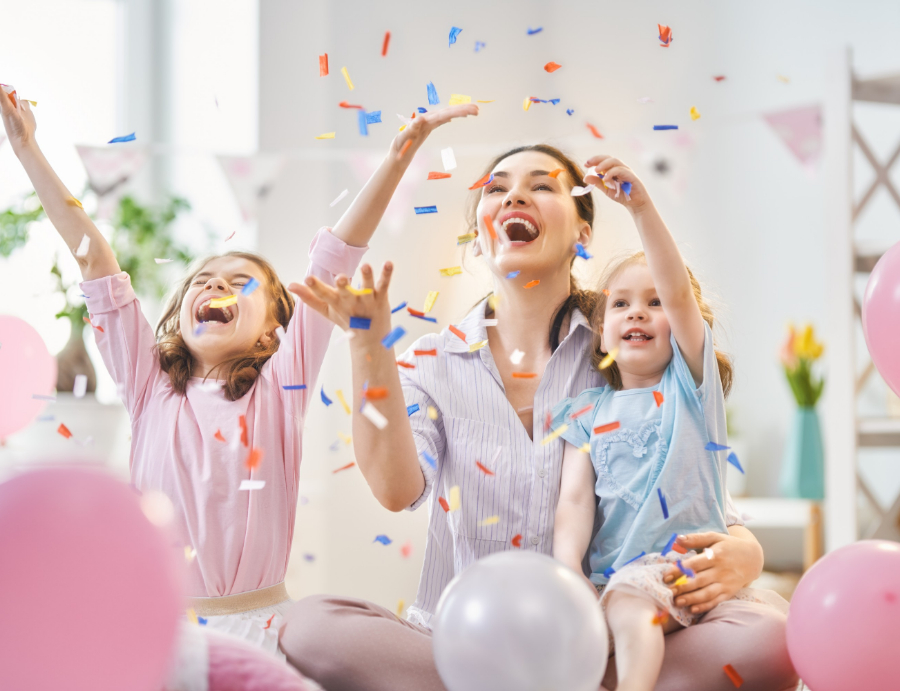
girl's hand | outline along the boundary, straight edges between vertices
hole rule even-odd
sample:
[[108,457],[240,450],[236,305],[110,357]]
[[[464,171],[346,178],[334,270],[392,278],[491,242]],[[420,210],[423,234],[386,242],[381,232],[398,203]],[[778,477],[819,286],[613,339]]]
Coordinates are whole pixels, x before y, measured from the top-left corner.
[[[391,145],[391,153],[399,157],[402,150],[404,158],[417,150],[433,130],[449,122],[453,119],[471,115],[476,116],[480,113],[476,104],[461,104],[422,114],[417,113],[414,119],[394,139]],[[410,146],[404,152],[404,146],[410,141]]]
[[306,277],[305,284],[291,283],[287,288],[299,297],[302,301],[345,330],[350,329],[350,317],[363,317],[371,320],[369,330],[354,330],[355,336],[371,336],[363,340],[380,340],[391,331],[391,310],[388,298],[388,291],[393,267],[391,262],[386,262],[376,287],[371,266],[365,263],[361,268],[362,278],[362,290],[372,291],[362,295],[357,295],[349,289],[350,281],[345,275],[339,275],[336,279],[333,287],[312,276]]
[[20,99],[14,104],[15,97],[8,93],[5,86],[0,88],[0,111],[7,136],[13,149],[16,153],[35,141],[36,121],[28,101]]
[[[587,160],[584,166],[591,168],[584,177],[584,183],[593,184],[609,198],[620,203],[627,208],[634,214],[639,213],[651,201],[644,185],[632,170],[618,159],[605,155],[598,155]],[[622,183],[630,183],[631,187],[627,194],[622,188]]]
[[[722,602],[729,599],[758,576],[761,559],[761,548],[758,542],[729,535],[711,532],[678,536],[677,543],[684,548],[696,550],[699,554],[683,561],[683,565],[694,571],[696,576],[680,586],[671,586],[677,607],[690,607],[691,613],[705,613]],[[670,584],[682,576],[676,565],[665,574],[664,582]],[[710,548],[712,559],[702,552]]]

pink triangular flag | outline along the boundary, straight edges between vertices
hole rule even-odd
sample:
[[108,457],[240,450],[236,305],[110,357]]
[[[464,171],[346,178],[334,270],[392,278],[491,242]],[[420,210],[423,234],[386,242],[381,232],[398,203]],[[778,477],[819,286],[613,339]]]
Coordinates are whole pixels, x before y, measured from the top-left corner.
[[821,110],[820,105],[816,105],[767,114],[762,116],[803,165],[809,166],[816,162],[820,156],[822,149],[822,127]]
[[285,156],[278,154],[256,154],[251,156],[232,156],[218,155],[217,159],[232,189],[245,221],[254,221],[259,200],[265,197],[272,189],[286,162]]
[[97,196],[99,200],[97,214],[100,218],[109,218],[117,206],[125,185],[145,164],[149,157],[148,147],[136,146],[98,146],[76,145],[76,149],[87,174],[90,188]]

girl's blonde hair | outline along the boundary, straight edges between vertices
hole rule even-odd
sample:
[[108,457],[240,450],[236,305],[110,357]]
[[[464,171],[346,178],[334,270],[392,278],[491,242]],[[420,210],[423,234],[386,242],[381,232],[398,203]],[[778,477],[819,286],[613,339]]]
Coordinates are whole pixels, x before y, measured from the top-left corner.
[[[156,328],[157,343],[156,348],[162,370],[168,373],[174,389],[179,394],[185,394],[187,384],[193,373],[194,359],[181,335],[180,314],[182,303],[195,275],[211,260],[224,257],[238,257],[252,262],[257,265],[263,275],[259,289],[268,291],[269,316],[273,317],[286,329],[294,312],[294,299],[281,282],[270,263],[257,254],[233,251],[225,254],[210,256],[194,262],[180,283],[171,294]],[[227,360],[220,365],[219,378],[226,380],[223,389],[226,399],[233,401],[239,399],[251,388],[264,364],[279,348],[279,338],[274,338],[268,345],[256,347],[250,351]]]
[[[605,311],[608,300],[608,291],[611,284],[627,267],[640,263],[646,264],[645,252],[640,251],[611,262],[606,268],[601,277],[597,294],[597,304],[591,319],[593,333],[592,352],[592,365],[599,370],[600,363],[607,354],[601,348],[600,334],[604,323]],[[727,397],[731,390],[734,375],[733,364],[729,356],[722,351],[714,350],[724,394]],[[714,325],[714,317],[710,307],[703,297],[700,285],[693,273],[687,268],[694,296],[700,309],[702,316],[712,330]],[[600,371],[614,390],[621,390],[623,385],[621,374],[615,361],[610,366]]]

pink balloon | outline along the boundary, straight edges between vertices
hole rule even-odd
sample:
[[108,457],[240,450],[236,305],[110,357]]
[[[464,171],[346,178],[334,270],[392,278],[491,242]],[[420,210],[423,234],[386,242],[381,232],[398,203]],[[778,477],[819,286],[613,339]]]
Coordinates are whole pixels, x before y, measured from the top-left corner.
[[886,252],[875,265],[867,284],[862,307],[862,320],[866,343],[874,364],[890,388],[900,396],[900,242]]
[[75,468],[55,468],[32,471],[0,484],[0,667],[0,688],[36,691],[159,691],[167,672],[182,604],[177,561],[165,535],[144,516],[136,490],[98,471]]
[[52,395],[56,380],[56,360],[48,351],[38,332],[26,322],[16,317],[0,314],[0,402],[0,439],[20,430],[30,424],[47,403],[33,398],[33,394]]
[[865,540],[843,547],[824,556],[803,576],[792,598],[787,623],[787,644],[794,667],[808,687],[817,691],[847,691],[851,689],[874,691],[897,689],[900,683],[896,660],[900,659],[900,543],[876,540]]

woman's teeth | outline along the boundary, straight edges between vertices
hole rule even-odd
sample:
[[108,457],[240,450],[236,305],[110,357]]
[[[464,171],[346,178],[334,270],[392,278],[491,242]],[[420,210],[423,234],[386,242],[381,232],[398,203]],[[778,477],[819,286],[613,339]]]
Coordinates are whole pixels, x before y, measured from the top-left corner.
[[529,242],[535,239],[539,234],[538,229],[529,221],[522,218],[514,217],[508,219],[502,223],[502,227],[506,232],[512,242]]

